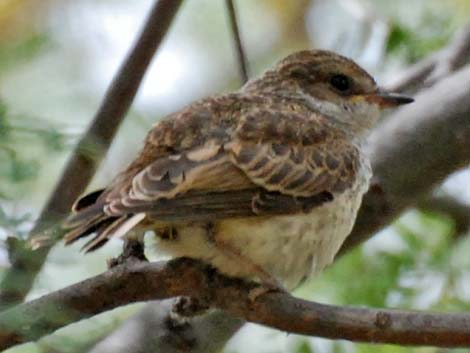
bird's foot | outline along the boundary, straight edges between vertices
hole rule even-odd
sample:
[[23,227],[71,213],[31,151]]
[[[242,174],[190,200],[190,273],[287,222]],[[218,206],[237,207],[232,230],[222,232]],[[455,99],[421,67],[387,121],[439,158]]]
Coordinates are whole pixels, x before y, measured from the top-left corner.
[[270,276],[269,278],[262,278],[261,285],[249,291],[248,296],[251,302],[255,302],[259,297],[268,293],[287,293],[287,291],[283,285],[277,280],[273,277]]
[[133,239],[125,239],[124,245],[122,254],[115,258],[112,258],[107,261],[108,268],[112,268],[118,265],[130,262],[139,262],[143,261],[148,262],[148,260],[145,255],[144,250],[144,245],[141,241]]
[[205,301],[197,298],[185,296],[178,298],[176,302],[173,307],[172,311],[179,316],[188,318],[200,315],[205,314],[210,307]]

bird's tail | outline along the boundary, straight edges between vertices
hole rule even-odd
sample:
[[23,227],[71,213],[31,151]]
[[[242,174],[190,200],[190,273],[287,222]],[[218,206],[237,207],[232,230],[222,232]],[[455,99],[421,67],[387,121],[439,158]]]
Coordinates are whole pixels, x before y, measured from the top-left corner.
[[[72,208],[72,213],[62,224],[62,230],[66,232],[63,238],[66,245],[72,244],[79,239],[86,237],[93,234],[93,237],[81,248],[85,252],[90,252],[99,248],[105,244],[111,236],[116,236],[120,237],[124,235],[140,222],[146,216],[143,213],[118,216],[110,216],[104,212],[105,201],[102,195],[105,190],[99,190],[84,196],[76,201]],[[41,236],[33,237],[30,243],[33,248],[37,248],[46,245],[49,240],[46,234],[45,236]]]

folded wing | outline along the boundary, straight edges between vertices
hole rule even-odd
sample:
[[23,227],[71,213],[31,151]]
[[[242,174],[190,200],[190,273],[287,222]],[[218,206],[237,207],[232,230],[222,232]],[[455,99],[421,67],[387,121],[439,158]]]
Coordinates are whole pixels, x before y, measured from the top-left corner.
[[228,217],[245,217],[306,212],[319,205],[332,200],[334,196],[352,185],[357,168],[358,152],[352,145],[341,145],[341,140],[330,141],[323,138],[321,142],[306,144],[296,140],[288,141],[264,137],[258,141],[244,138],[234,132],[230,138],[212,138],[199,145],[180,151],[172,147],[154,157],[145,156],[145,162],[137,160],[106,190],[86,196],[77,202],[74,213],[67,220],[64,225],[69,231],[65,238],[67,244],[88,235],[95,235],[84,247],[85,252],[101,247],[112,235],[123,235],[137,225],[147,222],[211,221]]

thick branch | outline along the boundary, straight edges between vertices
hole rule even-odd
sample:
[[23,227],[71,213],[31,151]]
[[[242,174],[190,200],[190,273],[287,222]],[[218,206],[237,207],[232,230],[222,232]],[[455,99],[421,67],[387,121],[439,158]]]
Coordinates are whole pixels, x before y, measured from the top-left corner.
[[236,11],[234,3],[234,0],[226,0],[226,5],[228,13],[233,38],[235,45],[237,56],[237,60],[241,78],[243,83],[247,82],[249,78],[247,60],[241,38],[238,24]]
[[[116,75],[106,93],[101,105],[87,130],[70,157],[61,177],[44,207],[32,232],[33,235],[49,228],[68,213],[73,203],[86,188],[110,145],[121,122],[124,118],[134,98],[140,84],[154,54],[161,43],[182,1],[178,0],[159,0],[155,4],[138,39]],[[12,264],[0,284],[0,307],[5,308],[22,301],[30,289],[49,252],[49,248],[45,247],[35,252],[31,251],[28,246],[23,244],[16,244],[16,253],[12,254]]]
[[279,329],[287,332],[338,339],[339,338],[362,342],[376,342],[406,345],[431,345],[447,347],[470,347],[470,314],[451,314],[423,313],[408,311],[366,309],[330,306],[298,299],[285,292],[273,292],[265,290],[257,284],[229,278],[219,275],[212,269],[194,260],[180,259],[165,263],[129,263],[113,269],[103,274],[11,309],[0,315],[0,348],[4,349],[16,344],[36,339],[68,324],[129,303],[187,295],[202,298],[214,306],[247,320]]
[[425,197],[435,186],[443,181],[446,176],[470,163],[470,84],[470,66],[466,66],[415,97],[415,103],[403,108],[392,115],[380,126],[373,131],[369,139],[369,147],[374,175],[373,184],[364,199],[354,229],[344,244],[342,250],[348,249],[367,239],[406,209]]

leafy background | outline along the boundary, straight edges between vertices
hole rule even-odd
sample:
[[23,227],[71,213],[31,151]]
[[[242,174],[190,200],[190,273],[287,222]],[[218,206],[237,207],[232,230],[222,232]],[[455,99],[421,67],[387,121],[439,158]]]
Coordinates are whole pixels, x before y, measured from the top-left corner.
[[[6,236],[25,236],[58,177],[68,154],[95,111],[104,91],[152,3],[148,0],[41,0],[0,0],[0,241],[0,273],[9,266]],[[250,62],[251,73],[257,74],[284,55],[297,49],[316,47],[333,49],[355,58],[378,78],[379,82],[386,82],[394,73],[444,46],[455,31],[470,18],[470,1],[466,0],[374,0],[326,1],[238,0],[240,24]],[[328,303],[351,305],[449,311],[468,311],[470,304],[470,240],[457,232],[453,220],[440,215],[411,210],[367,243],[339,259],[333,266],[298,290],[296,295]],[[147,129],[159,118],[200,97],[238,88],[239,82],[223,1],[187,0],[149,73],[130,113],[90,189],[105,183],[134,156]],[[290,335],[248,324],[226,347],[225,352],[367,353],[396,352],[434,353],[447,351],[435,348],[404,348],[395,346],[359,344]],[[105,269],[105,259],[118,253],[121,245],[116,241],[98,253],[83,257],[76,247],[64,248],[62,244],[57,245],[38,279],[29,299],[101,272]],[[140,305],[132,305],[68,327],[40,341],[11,349],[7,352],[83,352],[135,311]],[[470,203],[470,178],[467,170],[451,178],[443,185],[446,191]]]

